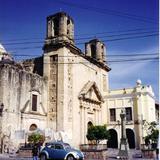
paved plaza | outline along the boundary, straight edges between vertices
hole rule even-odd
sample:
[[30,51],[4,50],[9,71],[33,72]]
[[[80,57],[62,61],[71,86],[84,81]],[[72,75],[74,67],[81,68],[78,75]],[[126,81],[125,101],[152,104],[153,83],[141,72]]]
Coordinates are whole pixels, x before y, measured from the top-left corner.
[[[159,160],[157,159],[152,159],[154,158],[147,159],[141,158],[139,157],[138,159],[138,155],[139,156],[141,155],[141,151],[139,150],[129,150],[129,160]],[[16,155],[0,154],[0,160],[32,160],[32,158],[21,158],[16,156]],[[108,157],[107,160],[115,160],[117,156],[118,152],[118,149],[108,149],[107,153]]]

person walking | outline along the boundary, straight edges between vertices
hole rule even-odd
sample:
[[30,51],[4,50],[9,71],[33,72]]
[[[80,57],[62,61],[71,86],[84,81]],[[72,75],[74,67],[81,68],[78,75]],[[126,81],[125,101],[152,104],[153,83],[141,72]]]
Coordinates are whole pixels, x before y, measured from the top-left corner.
[[35,144],[33,147],[32,151],[33,159],[34,160],[38,160],[38,146]]

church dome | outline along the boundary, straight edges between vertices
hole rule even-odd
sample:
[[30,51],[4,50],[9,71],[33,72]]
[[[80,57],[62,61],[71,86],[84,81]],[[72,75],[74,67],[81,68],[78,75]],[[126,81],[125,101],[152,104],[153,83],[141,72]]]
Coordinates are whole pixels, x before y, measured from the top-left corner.
[[6,53],[6,51],[2,44],[0,42],[0,54],[5,53]]

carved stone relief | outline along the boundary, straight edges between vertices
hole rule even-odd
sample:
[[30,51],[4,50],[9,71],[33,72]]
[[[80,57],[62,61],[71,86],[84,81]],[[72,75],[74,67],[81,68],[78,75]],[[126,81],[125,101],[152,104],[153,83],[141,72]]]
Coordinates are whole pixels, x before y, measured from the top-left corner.
[[49,117],[50,121],[54,121],[56,119],[57,105],[57,68],[58,68],[57,64],[58,56],[56,55],[52,56],[50,58],[50,74],[49,89]]

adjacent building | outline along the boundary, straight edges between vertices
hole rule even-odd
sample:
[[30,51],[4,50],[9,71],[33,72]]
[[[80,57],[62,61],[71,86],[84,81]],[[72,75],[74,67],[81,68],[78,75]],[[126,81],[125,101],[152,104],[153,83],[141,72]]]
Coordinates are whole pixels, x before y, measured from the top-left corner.
[[112,138],[108,141],[108,147],[114,148],[118,148],[118,145],[120,141],[121,135],[120,116],[121,109],[125,109],[126,115],[126,134],[128,139],[129,147],[132,148],[141,148],[140,144],[144,144],[144,140],[143,137],[146,136],[146,131],[144,127],[144,123],[145,121],[149,122],[156,121],[155,99],[153,91],[151,86],[149,85],[142,85],[141,80],[137,80],[136,86],[132,88],[127,88],[108,91],[110,92],[105,96],[105,100],[107,103],[107,120],[108,128]]

